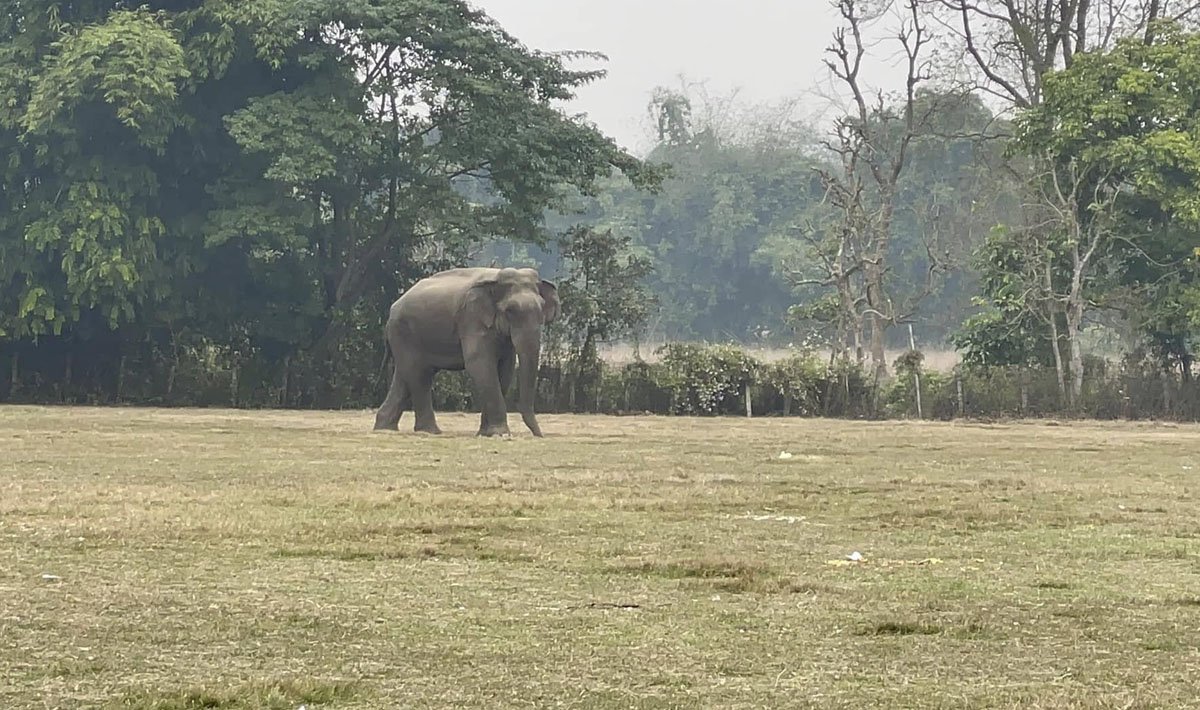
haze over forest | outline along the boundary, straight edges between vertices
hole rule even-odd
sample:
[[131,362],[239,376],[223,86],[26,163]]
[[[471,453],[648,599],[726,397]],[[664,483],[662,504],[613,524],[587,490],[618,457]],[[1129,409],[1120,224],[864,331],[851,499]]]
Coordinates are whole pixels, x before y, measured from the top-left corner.
[[[600,52],[608,59],[595,64],[608,72],[603,80],[581,89],[568,108],[583,112],[622,145],[643,155],[653,147],[653,127],[646,109],[656,86],[679,87],[681,81],[700,83],[714,96],[725,97],[735,93],[740,102],[763,104],[798,101],[797,117],[828,115],[828,94],[842,95],[840,89],[832,86],[824,63],[825,49],[838,25],[838,11],[826,1],[753,0],[748,3],[616,0],[598,3],[587,0],[480,0],[477,4],[529,46],[545,50],[584,50]],[[902,87],[903,75],[886,55],[874,57],[872,82],[893,91]]]

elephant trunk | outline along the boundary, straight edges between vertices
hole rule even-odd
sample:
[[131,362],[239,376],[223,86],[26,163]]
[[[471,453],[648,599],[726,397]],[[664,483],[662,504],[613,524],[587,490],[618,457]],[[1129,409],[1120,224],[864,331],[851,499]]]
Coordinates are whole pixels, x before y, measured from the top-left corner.
[[518,356],[519,372],[519,403],[518,408],[527,427],[537,437],[543,436],[535,417],[534,410],[540,351],[540,327],[536,324],[521,329],[514,334],[514,345]]

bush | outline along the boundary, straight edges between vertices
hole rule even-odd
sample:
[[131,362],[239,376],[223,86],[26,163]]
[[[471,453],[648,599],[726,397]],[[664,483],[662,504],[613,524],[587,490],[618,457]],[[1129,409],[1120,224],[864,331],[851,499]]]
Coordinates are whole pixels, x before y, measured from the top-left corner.
[[672,394],[671,412],[678,414],[702,414],[707,415],[736,412],[739,401],[744,408],[743,392],[753,381],[762,364],[733,345],[706,346],[691,344],[675,343],[662,346],[655,352],[661,356],[661,369],[659,383]]
[[811,353],[800,353],[776,362],[764,365],[759,369],[758,395],[755,399],[755,412],[778,413],[785,415],[814,416],[824,414],[825,393],[833,376],[828,366]]

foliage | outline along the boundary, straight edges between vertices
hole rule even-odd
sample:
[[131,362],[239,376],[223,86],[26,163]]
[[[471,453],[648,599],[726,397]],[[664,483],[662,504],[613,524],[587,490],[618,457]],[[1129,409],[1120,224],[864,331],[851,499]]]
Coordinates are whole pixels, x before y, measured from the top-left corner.
[[763,364],[760,369],[757,384],[769,392],[783,397],[783,414],[787,415],[814,416],[827,413],[822,406],[827,383],[830,377],[828,366],[811,353],[802,353],[792,355],[779,361]]
[[1195,331],[1185,314],[1186,293],[1196,288],[1196,230],[1200,228],[1200,142],[1199,37],[1168,23],[1152,26],[1152,42],[1141,38],[1124,38],[1110,52],[1079,54],[1068,69],[1046,76],[1044,103],[1025,112],[1020,119],[1016,147],[1026,152],[1051,155],[1056,172],[1069,169],[1081,176],[1089,195],[1114,195],[1115,217],[1108,218],[1096,206],[1100,199],[1083,200],[1079,221],[1085,226],[1101,218],[1113,221],[1118,235],[1109,254],[1113,276],[1090,300],[1128,302],[1144,336],[1153,343],[1164,363],[1179,362],[1186,377],[1190,372],[1190,346]]
[[703,346],[685,343],[671,343],[661,347],[655,352],[661,356],[662,372],[660,381],[673,393],[673,413],[688,414],[714,414],[731,412],[740,399],[744,407],[744,393],[761,366],[759,362],[737,347],[730,345]]
[[645,326],[654,302],[645,285],[645,279],[653,271],[649,259],[631,249],[629,237],[616,235],[612,230],[599,230],[577,225],[559,239],[559,253],[568,274],[557,284],[562,310],[559,320],[550,327],[550,351],[564,347],[573,395],[571,400],[592,401],[597,397],[601,379],[597,344],[636,334]]
[[629,236],[618,236],[611,230],[600,230],[579,226],[570,230],[558,240],[560,257],[567,272],[558,284],[562,312],[555,331],[565,340],[572,360],[595,362],[597,344],[636,334],[649,317],[654,300],[645,287],[644,280],[652,271],[651,263],[645,256],[631,249]]
[[574,195],[595,193],[598,182],[618,172],[635,188],[655,186],[660,174],[629,155],[585,120],[565,114],[557,105],[601,74],[569,68],[570,56],[529,50],[482,12],[459,0],[355,0],[334,4],[292,0],[256,3],[187,0],[153,11],[116,2],[63,5],[52,0],[30,0],[0,15],[0,199],[0,338],[26,343],[58,333],[69,351],[93,358],[104,333],[118,332],[121,346],[102,352],[113,379],[136,342],[155,341],[162,352],[179,353],[186,343],[201,342],[233,361],[251,365],[256,389],[277,387],[286,365],[324,405],[336,404],[337,378],[350,377],[359,391],[375,378],[369,350],[379,348],[378,325],[401,287],[429,272],[464,262],[473,246],[492,236],[539,242],[547,209]]
[[645,282],[661,306],[649,326],[654,338],[750,340],[766,332],[778,338],[785,331],[783,319],[791,300],[789,283],[780,275],[778,255],[770,240],[800,212],[820,199],[813,154],[814,134],[808,127],[792,119],[783,108],[759,106],[747,108],[744,115],[730,116],[722,112],[729,103],[707,96],[696,86],[680,91],[659,89],[651,106],[657,118],[663,119],[663,134],[646,159],[652,164],[669,167],[670,174],[656,194],[648,195],[617,181],[593,202],[581,207],[583,223],[629,237],[631,245],[650,260],[653,270]]

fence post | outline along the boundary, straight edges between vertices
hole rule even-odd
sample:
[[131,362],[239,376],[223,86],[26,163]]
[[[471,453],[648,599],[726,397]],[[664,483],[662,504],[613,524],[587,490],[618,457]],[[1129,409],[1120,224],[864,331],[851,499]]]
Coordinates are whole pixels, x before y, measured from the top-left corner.
[[744,384],[744,396],[746,417],[752,417],[752,408],[751,391],[749,381]]
[[230,387],[230,408],[237,408],[238,404],[239,376],[239,365],[235,362],[232,366],[231,370]]
[[963,418],[965,415],[965,403],[963,391],[963,385],[960,373],[956,373],[955,378],[956,382],[958,413],[959,418]]

